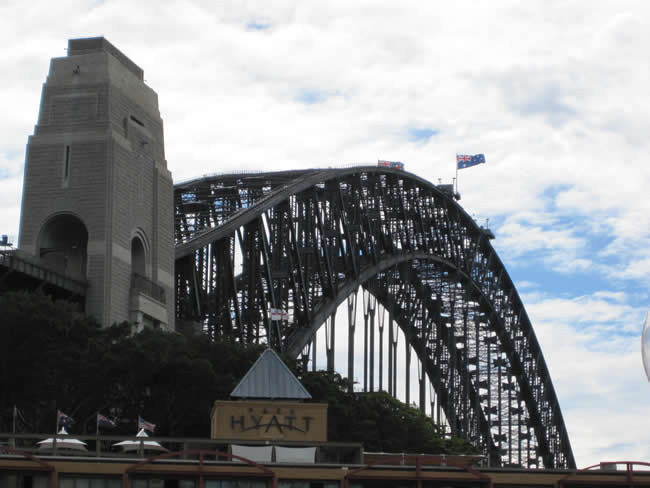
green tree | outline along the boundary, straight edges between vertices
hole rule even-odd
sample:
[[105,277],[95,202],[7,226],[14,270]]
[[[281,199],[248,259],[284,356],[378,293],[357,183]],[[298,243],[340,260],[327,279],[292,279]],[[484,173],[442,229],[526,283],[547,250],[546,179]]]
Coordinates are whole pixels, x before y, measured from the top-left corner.
[[147,329],[137,335],[120,338],[110,350],[115,359],[110,362],[114,369],[109,376],[113,378],[118,393],[113,403],[119,406],[120,417],[127,419],[136,419],[139,414],[157,425],[156,434],[179,436],[206,436],[210,430],[210,412],[215,399],[226,399],[239,381],[257,358],[261,350],[260,346],[246,346],[233,342],[211,342],[204,336],[187,337],[180,334]]
[[50,432],[56,423],[56,410],[60,409],[77,420],[73,430],[86,433],[95,431],[95,414],[99,411],[118,419],[119,433],[134,434],[138,414],[157,425],[156,434],[167,435],[206,436],[209,432],[209,416],[214,399],[225,399],[257,358],[262,350],[262,346],[244,346],[233,341],[213,342],[202,336],[186,337],[180,334],[149,329],[132,336],[129,322],[102,329],[95,320],[82,314],[77,307],[65,302],[55,302],[45,295],[22,292],[11,292],[0,296],[0,307],[3,317],[0,321],[0,405],[5,412],[0,430],[10,430],[10,407],[17,404],[33,431]]
[[[15,404],[21,409],[33,432],[53,430],[57,408],[76,418],[75,432],[94,432],[96,411],[108,414],[119,421],[117,433],[134,434],[138,414],[157,425],[156,435],[206,437],[210,430],[210,411],[215,400],[227,399],[230,393],[263,351],[264,346],[242,344],[232,340],[211,340],[203,335],[191,336],[149,329],[131,336],[131,324],[124,323],[103,329],[94,319],[83,315],[76,306],[63,302],[55,302],[43,295],[24,292],[13,292],[0,296],[0,405],[6,413]],[[337,373],[319,372],[299,373],[297,361],[283,358],[302,378],[302,382],[315,401],[328,403],[328,438],[332,441],[362,442],[368,451],[435,453],[473,453],[477,450],[463,438],[444,438],[437,426],[417,409],[404,404],[384,392],[360,394],[349,393],[350,382]],[[8,430],[10,425],[6,414],[0,430]]]
[[54,302],[45,295],[23,292],[13,292],[0,296],[0,309],[2,316],[0,323],[0,404],[9,406],[17,404],[37,430],[52,430],[55,424],[57,407],[71,415],[76,414],[76,408],[85,404],[101,402],[102,391],[91,387],[99,374],[100,364],[92,358],[102,355],[102,338],[104,334],[96,321],[80,312],[76,306],[63,302]]
[[328,403],[328,437],[329,441],[355,442],[362,440],[365,451],[394,452],[464,454],[473,454],[478,450],[466,440],[458,437],[446,438],[438,425],[418,409],[405,404],[385,392],[361,393],[348,393],[349,381],[336,373],[320,371],[304,373],[301,380],[315,401]]

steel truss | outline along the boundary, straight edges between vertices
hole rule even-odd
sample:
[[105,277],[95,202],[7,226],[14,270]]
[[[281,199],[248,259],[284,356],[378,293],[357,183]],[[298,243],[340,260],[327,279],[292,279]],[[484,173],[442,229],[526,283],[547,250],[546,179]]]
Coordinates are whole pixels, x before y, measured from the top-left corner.
[[[348,377],[354,377],[354,335],[358,305],[363,309],[363,389],[369,391],[384,389],[395,396],[398,382],[397,326],[404,332],[406,381],[408,385],[412,349],[419,360],[419,404],[425,410],[426,380],[434,387],[436,399],[454,433],[468,437],[486,452],[491,464],[575,468],[575,462],[553,385],[533,328],[508,273],[490,243],[490,232],[478,226],[447,192],[412,174],[388,168],[357,167],[341,169],[231,174],[206,177],[175,185],[176,280],[177,320],[199,323],[210,336],[228,335],[245,342],[266,342],[304,360],[316,354],[316,332],[324,323],[327,329],[326,354],[329,369],[334,369],[335,312],[346,300],[348,307]],[[289,311],[289,321],[271,321],[271,308]],[[384,360],[388,361],[388,374],[384,385]],[[386,333],[388,350],[382,351]]]

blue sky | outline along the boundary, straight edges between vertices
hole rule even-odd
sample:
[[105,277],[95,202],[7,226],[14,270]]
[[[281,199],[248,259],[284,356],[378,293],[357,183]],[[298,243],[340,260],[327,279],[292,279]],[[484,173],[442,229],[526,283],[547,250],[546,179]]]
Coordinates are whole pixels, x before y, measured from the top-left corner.
[[74,0],[21,2],[10,0],[0,4],[0,18],[6,20],[0,34],[0,104],[0,233],[17,239],[25,145],[37,119],[40,95],[51,57],[64,56],[68,38],[103,35],[144,69],[146,82],[158,93],[165,127],[166,156],[175,181],[231,169],[282,169],[395,160],[404,162],[407,170],[433,181],[452,182],[456,153],[485,153],[487,164],[459,171],[460,204],[482,224],[487,218],[497,238],[493,242],[523,298],[549,365],[579,467],[617,458],[650,461],[650,388],[640,362],[640,331],[650,300],[650,167],[646,160],[650,150],[650,67],[648,60],[650,5],[643,1],[545,1],[367,2],[220,1],[184,0],[169,2],[112,0],[104,2]]

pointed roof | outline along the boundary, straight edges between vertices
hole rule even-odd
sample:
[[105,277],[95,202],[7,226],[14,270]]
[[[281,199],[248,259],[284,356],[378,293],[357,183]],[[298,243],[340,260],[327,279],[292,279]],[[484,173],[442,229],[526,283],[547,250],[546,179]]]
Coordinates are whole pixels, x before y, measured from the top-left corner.
[[136,433],[136,437],[149,437],[144,428],[141,428],[137,434]]
[[246,398],[285,399],[312,399],[309,393],[281,359],[272,349],[268,348],[264,351],[235,388],[230,395],[231,397]]
[[[59,449],[70,449],[86,451],[86,443],[77,439],[71,438],[59,438],[56,440],[56,444]],[[54,445],[54,438],[49,438],[44,440],[37,442],[40,450],[49,450],[53,449]],[[57,433],[60,435],[69,435],[65,427],[61,427],[60,431]]]
[[[137,450],[141,448],[144,450],[155,451],[160,451],[167,452],[168,450],[156,441],[129,440],[113,443],[113,447],[122,447],[123,451],[124,452]],[[144,429],[140,429],[136,436],[138,438],[149,438],[149,436]]]

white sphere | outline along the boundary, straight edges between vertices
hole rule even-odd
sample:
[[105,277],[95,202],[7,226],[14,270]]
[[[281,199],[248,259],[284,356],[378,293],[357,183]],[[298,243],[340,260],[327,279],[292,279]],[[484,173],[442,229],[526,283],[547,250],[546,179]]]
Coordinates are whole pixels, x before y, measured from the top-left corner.
[[649,381],[650,381],[650,313],[648,313],[645,320],[642,333],[641,342],[641,349],[644,368]]

